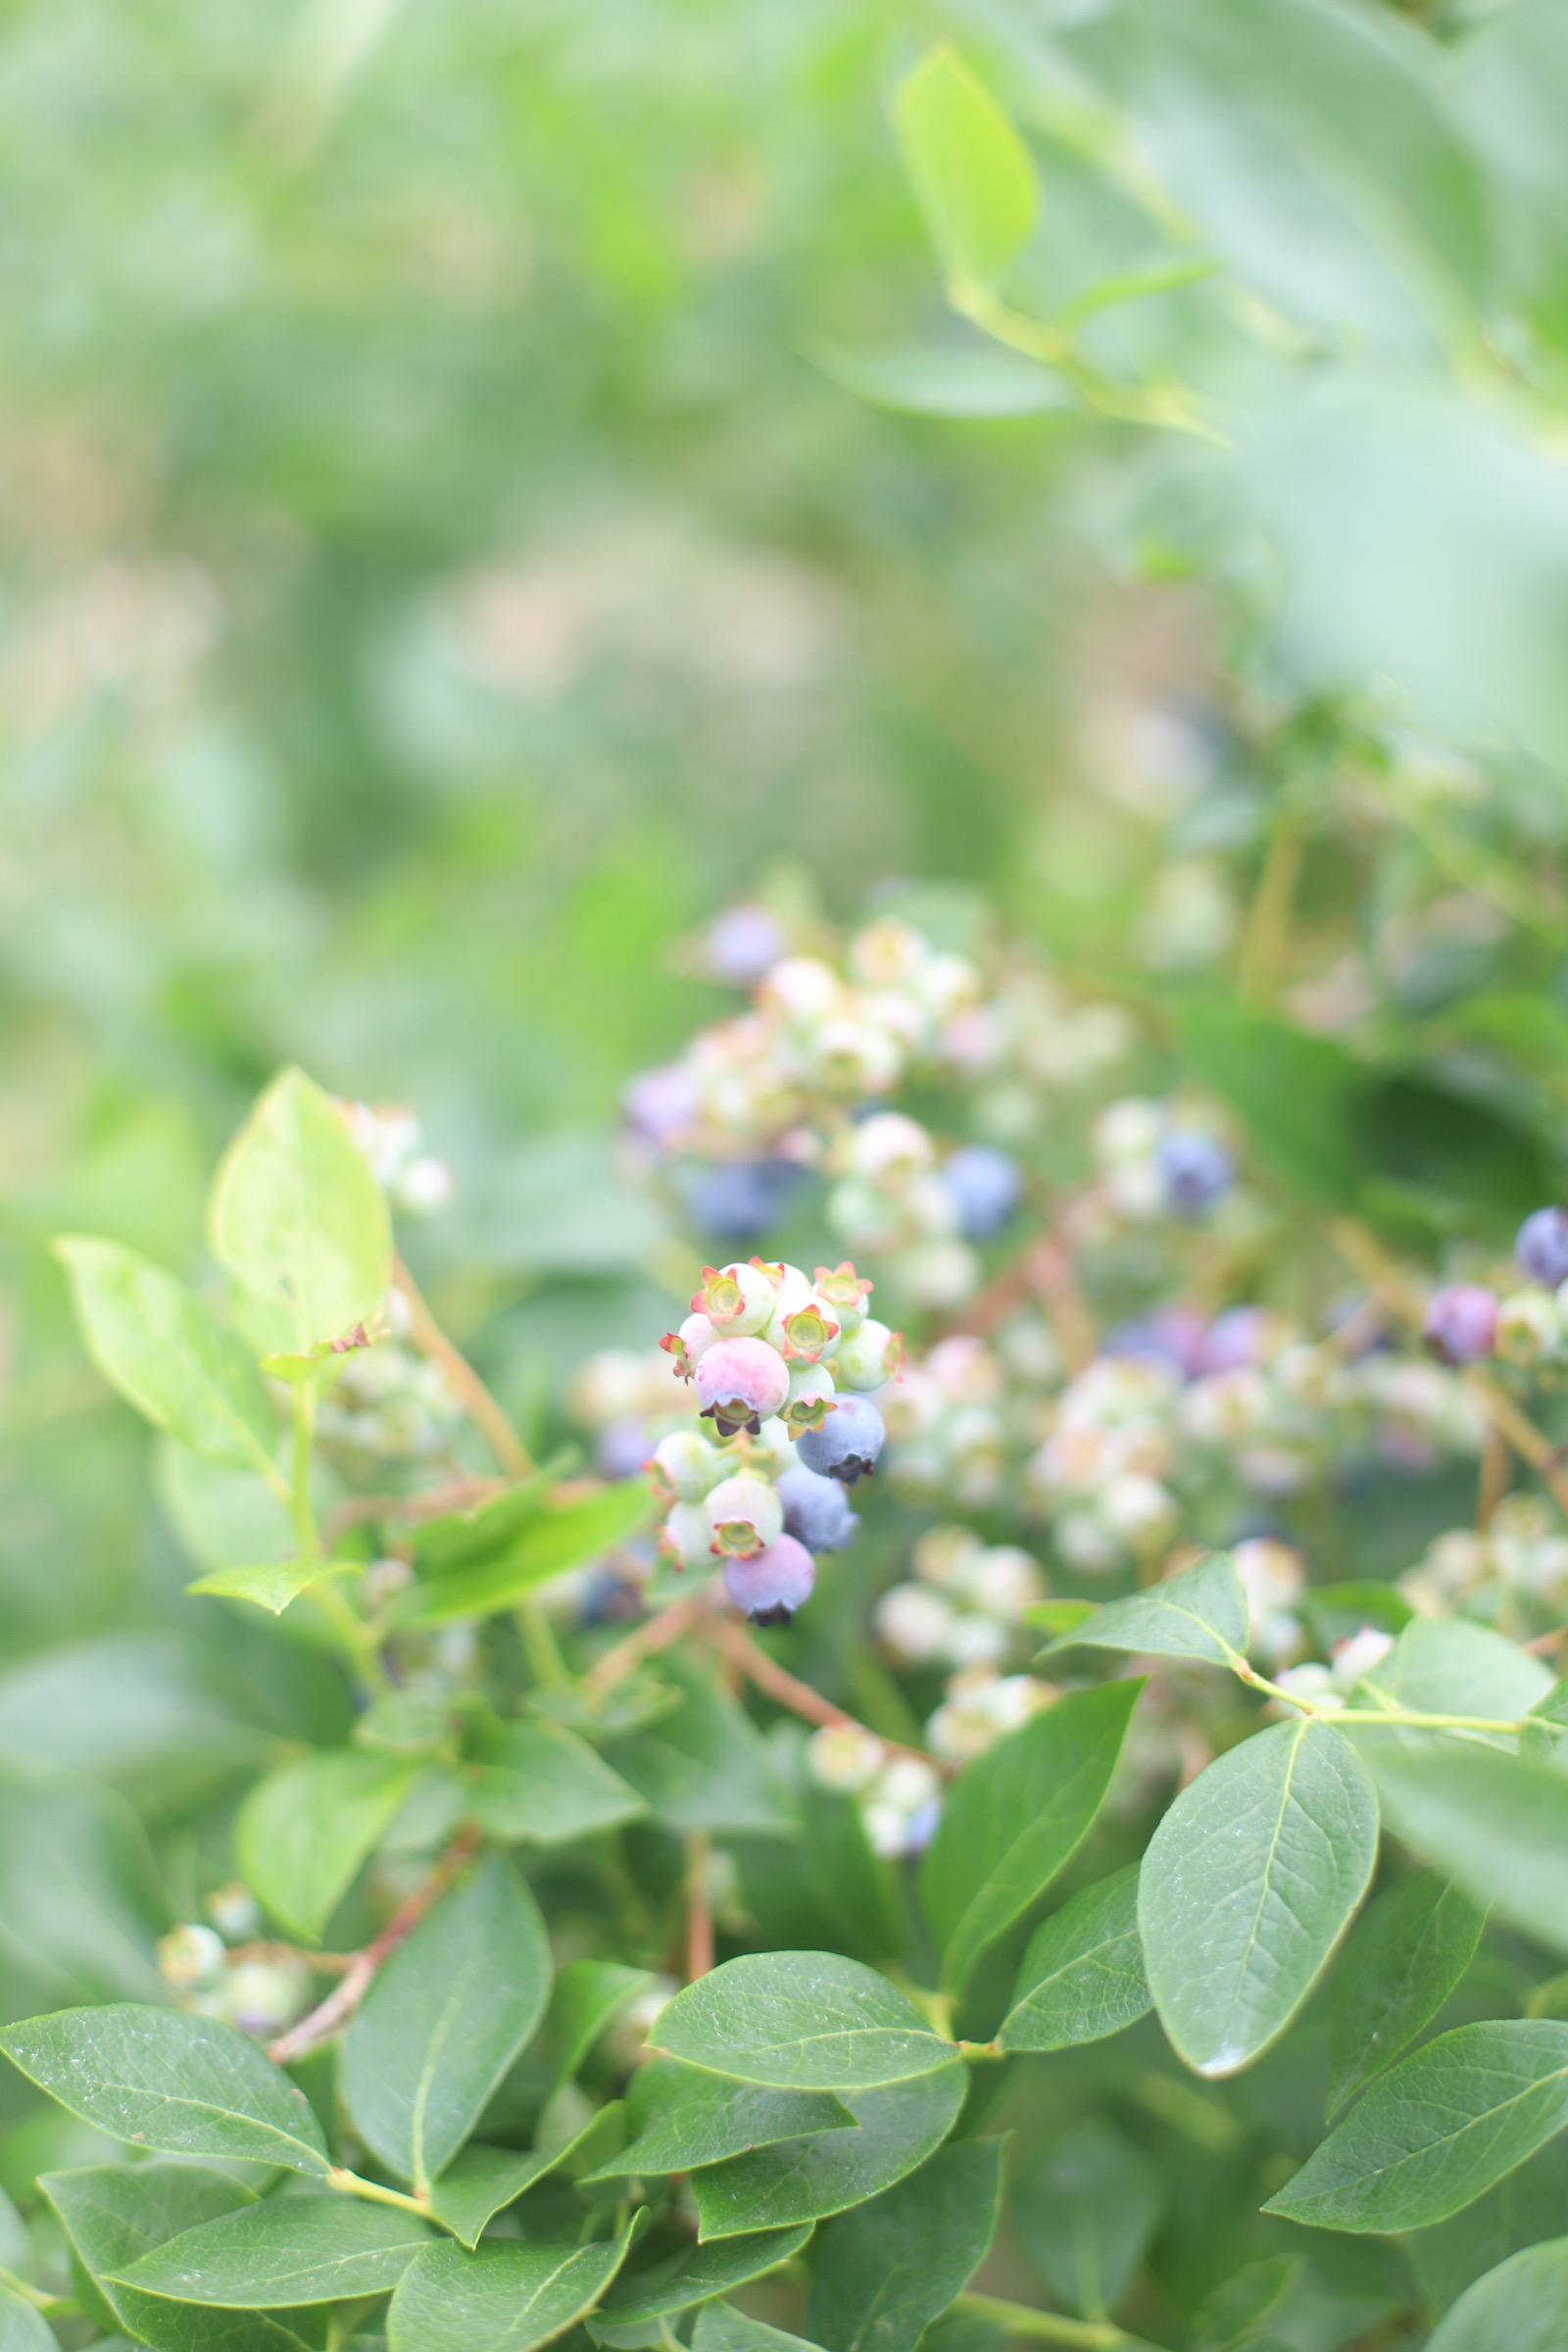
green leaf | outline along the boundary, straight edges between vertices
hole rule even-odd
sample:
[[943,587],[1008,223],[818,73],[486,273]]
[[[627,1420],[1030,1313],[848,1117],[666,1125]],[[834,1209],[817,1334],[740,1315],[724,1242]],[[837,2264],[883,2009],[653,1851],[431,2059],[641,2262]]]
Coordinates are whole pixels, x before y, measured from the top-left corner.
[[61,2011],[0,2030],[0,2046],[23,2073],[71,2111],[117,2138],[168,2153],[250,2160],[324,2176],[329,2162],[321,2131],[307,2098],[247,2035],[216,2020],[148,2006],[124,2004]]
[[704,2241],[756,2230],[816,2220],[841,2212],[889,2186],[920,2164],[949,2136],[969,2089],[966,2068],[956,2058],[951,2066],[916,2079],[845,2095],[857,2127],[760,2147],[693,2173],[691,2182]]
[[683,1693],[683,1704],[652,1727],[607,1742],[606,1758],[666,1827],[679,1831],[780,1833],[796,1829],[798,1814],[765,1743],[745,1712],[699,1669],[685,1660],[662,1659],[663,1671]]
[[1008,417],[1069,410],[1073,401],[1062,377],[1036,361],[979,340],[971,347],[943,344],[908,346],[872,353],[821,347],[814,356],[823,372],[857,396],[878,406],[918,415],[967,418]]
[[870,1969],[834,1953],[777,1952],[744,1956],[721,1965],[679,1993],[661,2013],[655,2031],[663,2053],[738,2080],[785,2088],[853,2092],[928,2074],[952,2061],[955,2046],[935,2034],[904,1995]]
[[704,2245],[618,2280],[603,2306],[603,2322],[617,2328],[685,2310],[767,2274],[799,2252],[811,2233],[808,2225],[763,2231]]
[[1437,2313],[1445,2312],[1470,2284],[1516,2252],[1559,2235],[1568,2206],[1568,2140],[1552,2140],[1472,2204],[1430,2229],[1409,2232],[1405,2241],[1421,2291]]
[[557,1975],[544,2030],[551,2065],[551,2095],[575,2075],[618,2011],[656,1981],[652,1972],[610,1961],[587,1958],[569,1963]]
[[0,2352],[60,2352],[57,2339],[39,2312],[19,2296],[0,2284]]
[[1139,1867],[1136,1863],[1082,1890],[1036,1929],[1020,1970],[1013,2005],[999,2034],[1003,2048],[1014,2051],[1050,2051],[1102,2039],[1137,2021],[1152,2008],[1137,1919]]
[[[139,1822],[128,1806],[105,1788],[67,1793],[24,1784],[0,1788],[0,1913],[8,1961],[24,1965],[31,1997],[71,2003],[118,1998],[154,1998],[161,1990],[151,1947],[166,1905]],[[62,1727],[69,1746],[91,1739],[84,1727]]]
[[1147,2156],[1131,2145],[1102,2119],[1091,2118],[1054,2136],[1038,2160],[1019,2172],[1009,2191],[1009,2206],[1020,2244],[1054,2297],[1089,2319],[1102,2319],[1120,2303],[1160,2222],[1166,2200],[1159,2174]]
[[1302,1595],[1298,1607],[1322,1649],[1331,1650],[1339,1642],[1352,1638],[1365,1624],[1396,1636],[1410,1623],[1414,1611],[1396,1586],[1372,1580],[1355,1580],[1333,1585],[1310,1587]]
[[939,2150],[918,2172],[832,2224],[825,2232],[805,2324],[810,2339],[830,2352],[911,2352],[927,2325],[945,2311],[986,2255],[996,2227],[1002,2182],[1003,2142],[993,2138],[955,2143]]
[[505,1611],[540,1583],[591,1562],[639,1532],[653,1516],[654,1498],[648,1480],[640,1477],[612,1484],[589,1495],[558,1505],[548,1503],[528,1520],[501,1555],[413,1584],[397,1595],[388,1615],[399,1625],[433,1626]]
[[328,1750],[287,1766],[262,1780],[246,1798],[234,1826],[234,1853],[239,1872],[270,1912],[293,1935],[316,1937],[412,1788],[416,1769],[407,1763],[353,1750]]
[[111,2275],[133,2264],[140,2256],[202,2223],[252,2207],[255,2193],[212,2169],[180,2164],[91,2168],[44,2175],[38,2183],[61,2219],[78,2268],[104,2308],[92,2314],[160,2352],[304,2352],[299,2337],[276,2322],[257,2314],[206,2311],[142,2294],[115,2282]]
[[1544,2020],[1521,2020],[1460,2027],[1417,2050],[1372,2084],[1361,2101],[1264,2209],[1312,2227],[1384,2231],[1417,2229],[1444,2220],[1473,2201],[1568,2125],[1568,2025]]
[[565,1843],[616,1826],[646,1811],[644,1799],[573,1731],[535,1717],[507,1725],[489,1743],[487,1760],[472,1776],[469,1804],[473,1818],[495,1838],[548,1844]]
[[1548,1946],[1568,1953],[1568,1777],[1544,1763],[1509,1755],[1440,1733],[1397,1732],[1358,1726],[1354,1740],[1376,1786],[1386,1822],[1393,1832],[1446,1872],[1475,1899]]
[[1446,2317],[1428,2342],[1428,2352],[1558,2352],[1568,2337],[1568,2237],[1561,2237],[1520,2252],[1469,2287]]
[[960,1988],[979,1953],[1031,1905],[1077,1849],[1102,1803],[1143,1683],[1126,1679],[1073,1694],[1039,1712],[971,1764],[945,1800],[940,1826],[922,1864],[919,1885],[925,1910],[943,1945],[943,1982]]
[[1355,1931],[1336,1974],[1330,2028],[1330,2115],[1351,2099],[1430,2024],[1461,1980],[1479,1943],[1486,1912],[1440,1873],[1426,1870],[1384,1891],[1373,1901]]
[[471,2253],[448,2240],[425,2249],[405,2275],[393,2298],[387,2322],[388,2352],[527,2352],[561,2334],[594,2307],[621,2266],[642,2221],[640,2216],[614,2240],[579,2245],[487,2242]]
[[1347,1740],[1321,1723],[1303,1719],[1275,1725],[1218,1758],[1177,1798],[1154,1832],[1141,1869],[1139,1919],[1151,1994],[1171,2042],[1188,2066],[1210,2079],[1232,2075],[1255,2060],[1289,2025],[1327,1965],[1369,1883],[1377,1848],[1379,1808],[1367,1774]]
[[488,2221],[573,2155],[590,2134],[598,2135],[608,2110],[600,2109],[578,2134],[552,2149],[521,2152],[472,2141],[463,2148],[431,2185],[428,2198],[432,2216],[464,2243],[473,2247]]
[[243,1293],[248,1324],[262,1344],[275,1351],[305,1353],[377,1312],[385,1300],[392,1274],[391,1227],[385,1197],[329,1097],[298,1068],[289,1067],[273,1079],[231,1143],[219,1169],[209,1212],[213,1251]]
[[1193,1567],[1122,1600],[1105,1604],[1069,1628],[1041,1654],[1046,1658],[1065,1649],[1086,1646],[1200,1659],[1231,1668],[1245,1661],[1249,1633],[1248,1602],[1233,1563],[1226,1553],[1212,1553]]
[[214,2218],[190,2229],[111,2276],[111,2282],[178,2302],[246,2309],[287,2308],[390,2291],[415,2256],[433,2240],[433,2232],[414,2216],[349,2196],[284,2193]]
[[473,2130],[489,2098],[538,2025],[549,1998],[552,1971],[546,1929],[533,1897],[504,1856],[491,1852],[465,1882],[447,1891],[378,1974],[345,2038],[340,2069],[343,2093],[356,2128],[371,2150],[422,2195]]
[[582,1457],[570,1447],[553,1455],[536,1470],[481,1503],[423,1522],[413,1531],[413,1562],[420,1577],[437,1577],[492,1559],[509,1548],[524,1528],[540,1514],[557,1484]]
[[1360,1137],[1360,1113],[1367,1081],[1363,1068],[1341,1047],[1232,1004],[1190,1004],[1177,1017],[1181,1054],[1193,1077],[1226,1101],[1245,1122],[1256,1155],[1289,1185],[1317,1200],[1343,1206],[1353,1202],[1367,1160]]
[[70,1274],[77,1315],[93,1359],[108,1380],[153,1424],[208,1459],[276,1477],[277,1420],[258,1366],[241,1342],[220,1328],[187,1287],[130,1249],[90,1237],[64,1236],[54,1246]]
[[277,1616],[296,1598],[328,1577],[364,1573],[364,1561],[296,1557],[276,1562],[217,1570],[186,1585],[189,1593],[250,1599]]
[[894,126],[947,285],[956,293],[993,288],[1001,280],[1032,233],[1039,211],[1039,191],[1029,152],[995,99],[951,46],[944,44],[929,51],[902,82],[894,100]]
[[780,2090],[740,2082],[668,2058],[655,2058],[638,2067],[625,2095],[633,2136],[591,2180],[668,2175],[713,2164],[753,2149],[853,2127],[856,2119],[847,2106],[826,2092]]
[[719,2299],[706,2304],[699,2310],[691,2339],[691,2352],[801,2352],[804,2339],[752,2318]]
[[[1363,1679],[1361,1689],[1413,1713],[1465,1714],[1506,1721],[1520,1719],[1551,1690],[1553,1677],[1545,1666],[1510,1641],[1481,1625],[1460,1619],[1416,1618],[1401,1632],[1386,1656]],[[1509,1735],[1465,1735],[1511,1748]]]

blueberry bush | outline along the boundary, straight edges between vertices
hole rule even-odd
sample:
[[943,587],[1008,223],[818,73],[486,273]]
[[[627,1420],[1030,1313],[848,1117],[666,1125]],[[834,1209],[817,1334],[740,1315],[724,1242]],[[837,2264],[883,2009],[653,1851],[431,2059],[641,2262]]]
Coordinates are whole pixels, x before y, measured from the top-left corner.
[[[18,841],[52,890],[16,901],[6,963],[7,1619],[0,1714],[0,2352],[1553,2352],[1568,2339],[1568,999],[1564,164],[1568,41],[1547,1],[1401,11],[1359,0],[615,10],[526,26],[481,0],[448,16],[318,6],[284,46],[193,13],[19,12],[8,170],[38,218],[42,270],[18,258],[12,655],[0,682]],[[561,484],[613,483],[616,528],[564,529]],[[742,508],[767,563],[719,539]]]

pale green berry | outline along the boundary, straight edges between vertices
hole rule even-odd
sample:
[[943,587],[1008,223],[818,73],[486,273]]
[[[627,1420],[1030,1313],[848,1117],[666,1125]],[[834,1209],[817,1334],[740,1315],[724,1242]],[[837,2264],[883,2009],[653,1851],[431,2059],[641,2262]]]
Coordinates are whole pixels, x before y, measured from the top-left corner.
[[681,1503],[700,1503],[724,1473],[725,1464],[717,1451],[699,1431],[683,1430],[666,1435],[655,1448],[652,1459],[673,1496]]
[[867,1318],[858,1331],[840,1340],[833,1361],[834,1378],[839,1388],[866,1393],[881,1388],[898,1370],[903,1354],[902,1337],[874,1318]]
[[748,1558],[763,1550],[783,1533],[783,1507],[775,1487],[756,1475],[741,1473],[720,1481],[707,1496],[705,1507],[712,1547],[726,1557]]

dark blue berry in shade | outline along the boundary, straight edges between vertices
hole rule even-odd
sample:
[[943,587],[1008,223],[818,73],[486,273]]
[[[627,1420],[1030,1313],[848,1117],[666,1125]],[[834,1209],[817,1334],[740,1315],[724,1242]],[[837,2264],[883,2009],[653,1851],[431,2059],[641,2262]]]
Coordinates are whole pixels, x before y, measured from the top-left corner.
[[780,1219],[803,1172],[789,1160],[769,1159],[712,1164],[698,1172],[687,1195],[690,1214],[700,1228],[724,1241],[742,1243],[760,1240]]
[[1166,1366],[1184,1380],[1195,1375],[1205,1334],[1202,1320],[1193,1309],[1180,1305],[1155,1311],[1119,1327],[1105,1342],[1103,1352],[1110,1356],[1138,1358]]
[[853,1396],[841,1396],[819,1430],[805,1430],[796,1441],[796,1450],[807,1469],[848,1486],[873,1470],[886,1439],[882,1417],[866,1398]]
[[1199,1216],[1214,1205],[1229,1190],[1234,1179],[1234,1165],[1228,1152],[1216,1140],[1197,1130],[1176,1129],[1163,1136],[1156,1147],[1156,1161],[1169,1206],[1180,1216]]
[[598,1436],[594,1450],[595,1467],[601,1477],[611,1480],[624,1480],[637,1475],[651,1454],[655,1441],[646,1422],[635,1417],[612,1422]]
[[843,1484],[804,1467],[789,1470],[777,1481],[777,1491],[784,1509],[785,1530],[814,1553],[844,1549],[851,1542],[860,1521],[850,1507]]
[[732,1602],[760,1625],[785,1624],[812,1593],[815,1572],[811,1554],[799,1541],[786,1533],[750,1558],[729,1558],[723,1570],[724,1587]]
[[1016,1163],[1005,1153],[989,1146],[967,1146],[953,1153],[942,1166],[941,1175],[956,1206],[961,1233],[971,1241],[985,1241],[1001,1231],[1016,1209],[1022,1194],[1022,1178]]
[[1464,1364],[1478,1360],[1492,1353],[1497,1321],[1497,1301],[1493,1294],[1480,1286],[1460,1284],[1440,1289],[1429,1301],[1423,1324],[1423,1335],[1435,1353],[1450,1364]]
[[1521,1227],[1515,1241],[1514,1255],[1522,1271],[1534,1281],[1555,1288],[1568,1278],[1568,1210],[1551,1204],[1535,1211]]
[[766,907],[744,904],[732,906],[716,916],[707,931],[704,944],[707,962],[714,979],[736,987],[751,987],[786,955],[790,943],[780,920]]
[[669,1064],[641,1073],[630,1081],[622,1097],[622,1112],[628,1127],[641,1140],[659,1150],[671,1149],[681,1134],[695,1123],[700,1107],[696,1087],[690,1072],[679,1064]]

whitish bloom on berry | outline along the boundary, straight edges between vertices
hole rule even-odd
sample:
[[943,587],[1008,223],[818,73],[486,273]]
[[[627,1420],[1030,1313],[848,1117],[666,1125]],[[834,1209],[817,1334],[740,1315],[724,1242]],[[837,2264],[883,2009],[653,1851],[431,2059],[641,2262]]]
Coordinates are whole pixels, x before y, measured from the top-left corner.
[[885,1427],[875,1407],[859,1396],[841,1396],[820,1430],[803,1430],[797,1443],[797,1454],[806,1467],[849,1485],[873,1471],[885,1442]]
[[956,1613],[950,1626],[946,1653],[946,1661],[957,1670],[994,1669],[1005,1658],[1009,1645],[1008,1630],[993,1617],[976,1613]]
[[665,1436],[654,1449],[650,1465],[657,1479],[676,1500],[688,1503],[700,1502],[722,1476],[725,1466],[719,1454],[701,1432],[688,1429]]
[[420,1153],[409,1161],[389,1190],[395,1208],[412,1217],[419,1218],[435,1214],[450,1205],[456,1198],[457,1188],[454,1172],[446,1161],[432,1154]]
[[159,1939],[156,1948],[158,1970],[163,1981],[177,1992],[190,1992],[214,1985],[221,1979],[227,1957],[222,1937],[211,1927],[193,1923],[183,1923]]
[[945,1661],[950,1656],[950,1639],[956,1611],[941,1592],[917,1584],[895,1585],[881,1595],[873,1612],[872,1623],[877,1636],[896,1656],[913,1665]]
[[775,1314],[767,1329],[767,1335],[789,1364],[815,1364],[836,1358],[841,1329],[823,1300],[811,1295],[801,1305]]
[[898,1373],[904,1354],[903,1336],[874,1318],[866,1318],[856,1331],[840,1339],[833,1360],[834,1376],[839,1387],[856,1392],[870,1392],[881,1388]]
[[1099,1497],[1099,1509],[1108,1529],[1133,1551],[1146,1553],[1159,1548],[1173,1534],[1177,1515],[1176,1500],[1158,1481],[1130,1473],[1111,1480]]
[[854,1128],[845,1145],[845,1163],[848,1174],[859,1177],[884,1192],[897,1193],[905,1189],[913,1178],[930,1170],[936,1157],[931,1137],[922,1125],[900,1112],[878,1112]]
[[951,953],[932,956],[914,975],[913,985],[916,993],[935,1020],[945,1022],[961,1014],[976,1005],[983,990],[978,968],[968,958]]
[[1275,1679],[1280,1689],[1295,1697],[1312,1702],[1318,1707],[1337,1709],[1345,1704],[1344,1694],[1336,1689],[1333,1671],[1329,1666],[1311,1661],[1283,1670]]
[[833,1092],[851,1097],[885,1093],[901,1076],[906,1056],[900,1041],[879,1024],[863,1018],[841,1016],[821,1022],[811,1040],[812,1062],[818,1082]]
[[815,1270],[813,1286],[816,1296],[838,1321],[841,1339],[859,1329],[867,1314],[866,1302],[873,1286],[871,1280],[858,1275],[852,1262],[846,1259],[833,1269],[818,1265]]
[[682,1379],[691,1379],[703,1357],[715,1344],[719,1336],[706,1314],[693,1313],[684,1320],[676,1332],[664,1335],[660,1344],[672,1357],[676,1370]]
[[1103,1169],[1151,1160],[1167,1122],[1160,1102],[1140,1098],[1125,1098],[1109,1104],[1095,1123],[1091,1140],[1096,1158]]
[[1207,1375],[1194,1382],[1181,1398],[1177,1416],[1184,1433],[1201,1442],[1220,1446],[1231,1445],[1255,1431],[1269,1417],[1270,1392],[1264,1376],[1251,1367],[1245,1367]]
[[1335,1687],[1347,1694],[1385,1658],[1394,1645],[1394,1635],[1368,1624],[1361,1626],[1355,1634],[1334,1644],[1331,1655]]
[[981,1264],[971,1245],[956,1239],[923,1241],[900,1252],[897,1261],[897,1280],[905,1291],[920,1305],[940,1312],[956,1308],[974,1294],[980,1282]]
[[735,1338],[760,1334],[771,1318],[776,1302],[776,1289],[772,1271],[760,1261],[751,1264],[736,1262],[719,1269],[706,1266],[704,1287],[692,1298],[693,1311],[704,1314],[720,1337]]
[[706,1508],[702,1502],[677,1502],[670,1511],[660,1538],[659,1548],[662,1556],[678,1570],[698,1567],[711,1569],[714,1563],[712,1531]]
[[780,1417],[792,1433],[807,1429],[820,1429],[828,1412],[834,1408],[836,1390],[834,1375],[828,1366],[808,1363],[791,1367],[788,1398]]
[[763,1624],[787,1623],[809,1596],[814,1587],[815,1571],[812,1556],[796,1539],[782,1533],[765,1549],[749,1558],[729,1558],[724,1569],[725,1589],[732,1602],[756,1622]]
[[796,1027],[814,1026],[835,1012],[843,998],[843,985],[830,965],[818,958],[793,956],[776,963],[760,984],[756,997],[760,1007]]
[[799,1465],[783,1474],[777,1485],[784,1509],[786,1530],[814,1553],[846,1548],[859,1524],[842,1485]]
[[1052,1688],[1027,1675],[1001,1677],[982,1667],[956,1675],[948,1683],[946,1700],[933,1714],[926,1727],[926,1739],[935,1753],[952,1762],[966,1762],[987,1751],[997,1740],[1025,1722],[1054,1697]]
[[778,1351],[757,1337],[718,1341],[706,1349],[696,1363],[696,1382],[700,1413],[712,1418],[721,1436],[745,1428],[757,1435],[762,1419],[776,1415],[788,1398],[789,1371]]
[[783,1507],[774,1486],[756,1476],[743,1473],[722,1479],[706,1496],[706,1510],[714,1551],[726,1556],[747,1559],[766,1548],[783,1531]]
[[1481,1359],[1493,1351],[1497,1320],[1497,1301],[1491,1292],[1476,1285],[1458,1284],[1440,1289],[1429,1301],[1423,1324],[1423,1334],[1435,1353],[1449,1364],[1462,1364]]
[[895,917],[882,917],[865,926],[851,941],[848,962],[855,977],[869,987],[894,987],[912,981],[926,963],[931,953],[927,942],[919,932]]
[[1564,1334],[1557,1298],[1546,1290],[1532,1286],[1503,1298],[1498,1306],[1494,1338],[1495,1352],[1505,1360],[1527,1367],[1536,1364],[1560,1351]]
[[1235,1545],[1231,1556],[1249,1603],[1250,1648],[1269,1661],[1280,1662],[1301,1647],[1302,1630],[1295,1613],[1307,1588],[1303,1556],[1296,1548],[1271,1538],[1249,1539]]
[[927,1529],[912,1545],[911,1563],[919,1580],[939,1588],[950,1589],[957,1587],[967,1565],[980,1557],[985,1549],[982,1542],[972,1529],[956,1523],[944,1523]]
[[887,1757],[883,1742],[863,1727],[854,1723],[822,1727],[812,1734],[806,1746],[806,1765],[809,1777],[816,1786],[844,1793],[857,1793],[865,1788],[881,1769]]
[[953,1579],[954,1589],[972,1606],[1009,1624],[1021,1622],[1025,1609],[1045,1598],[1046,1583],[1042,1571],[1031,1555],[1017,1546],[994,1546],[968,1552],[958,1562]]

